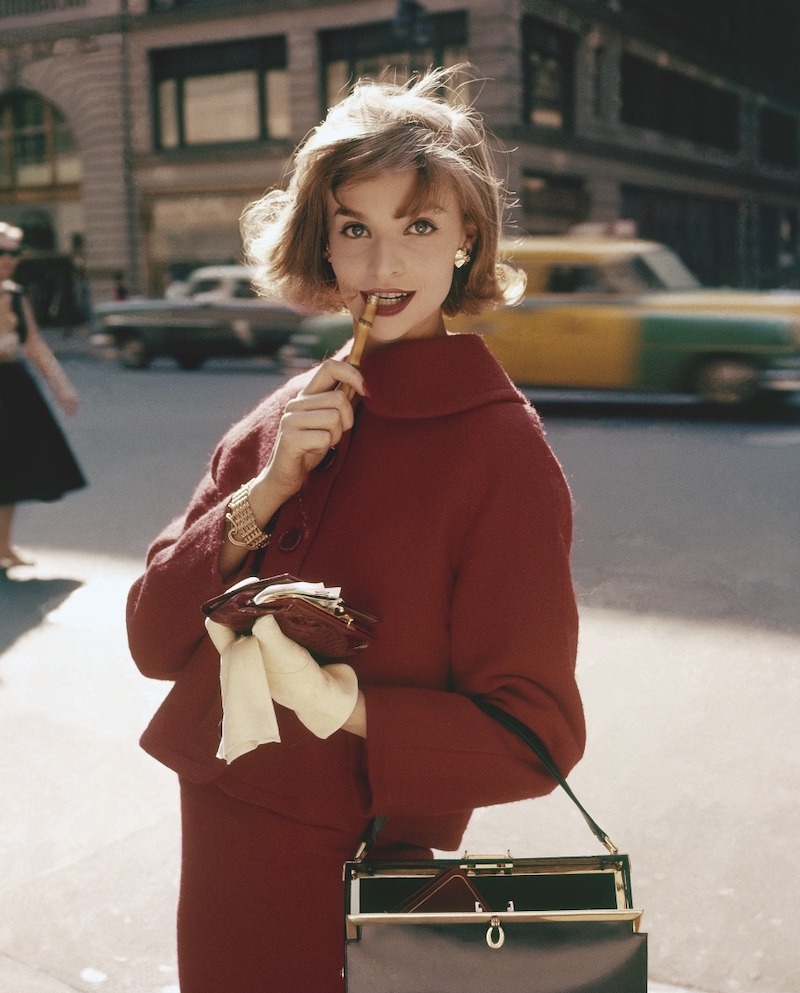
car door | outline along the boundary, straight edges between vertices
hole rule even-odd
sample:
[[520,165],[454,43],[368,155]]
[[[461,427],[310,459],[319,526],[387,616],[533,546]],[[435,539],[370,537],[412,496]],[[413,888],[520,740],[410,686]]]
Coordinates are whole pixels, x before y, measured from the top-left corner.
[[629,308],[611,303],[605,298],[599,301],[577,300],[571,296],[561,299],[552,296],[528,298],[517,306],[486,313],[470,320],[468,329],[483,335],[489,348],[513,380],[520,385],[608,389],[635,388],[639,361],[639,319]]

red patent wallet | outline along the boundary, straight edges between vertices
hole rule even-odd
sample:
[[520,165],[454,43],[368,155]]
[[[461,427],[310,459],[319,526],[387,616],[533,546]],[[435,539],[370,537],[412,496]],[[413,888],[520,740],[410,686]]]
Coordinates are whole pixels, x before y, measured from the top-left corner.
[[374,638],[374,625],[377,619],[340,602],[332,609],[322,606],[300,593],[289,592],[284,596],[279,595],[262,604],[256,603],[253,598],[265,588],[283,583],[297,583],[296,578],[287,574],[266,579],[255,579],[208,601],[202,605],[203,612],[213,620],[230,628],[240,634],[249,633],[255,621],[262,616],[272,613],[284,634],[315,655],[334,660],[351,657],[371,643]]

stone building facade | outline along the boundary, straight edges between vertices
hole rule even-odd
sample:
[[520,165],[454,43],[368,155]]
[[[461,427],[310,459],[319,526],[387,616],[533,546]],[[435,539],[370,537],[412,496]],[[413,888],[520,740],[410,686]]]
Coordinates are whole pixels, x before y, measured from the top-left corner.
[[564,232],[577,223],[631,221],[641,234],[671,243],[708,284],[780,286],[793,280],[798,257],[800,192],[800,12],[794,0],[693,0],[436,0],[327,0],[326,4],[306,0],[0,0],[0,217],[22,225],[31,252],[74,259],[85,273],[95,302],[110,297],[119,279],[134,293],[161,294],[168,282],[198,264],[239,259],[238,219],[244,205],[283,179],[292,148],[317,122],[354,74],[376,74],[391,65],[400,75],[439,62],[469,61],[473,78],[469,92],[497,139],[500,164],[518,201],[508,219],[518,232]]

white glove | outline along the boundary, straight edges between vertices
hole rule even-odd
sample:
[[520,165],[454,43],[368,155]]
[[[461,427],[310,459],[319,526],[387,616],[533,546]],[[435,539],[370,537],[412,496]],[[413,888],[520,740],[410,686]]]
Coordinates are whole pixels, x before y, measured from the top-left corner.
[[308,651],[284,635],[273,616],[265,615],[257,620],[253,627],[253,635],[260,647],[272,700],[294,711],[301,722],[318,738],[327,738],[346,723],[355,708],[359,691],[357,676],[351,666],[339,663],[320,667]]
[[208,634],[220,654],[220,678],[223,710],[222,733],[217,757],[222,758],[229,764],[240,756],[252,750],[260,744],[281,741],[277,721],[259,645],[253,636],[238,637],[227,627],[207,618],[205,623]]

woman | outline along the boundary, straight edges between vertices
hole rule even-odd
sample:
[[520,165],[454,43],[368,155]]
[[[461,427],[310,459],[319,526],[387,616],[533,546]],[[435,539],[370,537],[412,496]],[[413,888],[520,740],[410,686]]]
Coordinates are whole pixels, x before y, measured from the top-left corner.
[[[577,623],[568,559],[571,536],[571,497],[535,414],[476,336],[447,334],[443,315],[472,312],[519,296],[519,278],[496,262],[502,205],[480,121],[438,97],[450,76],[443,69],[405,87],[364,83],[332,111],[298,151],[287,192],[272,191],[245,213],[244,234],[259,289],[310,310],[348,309],[356,324],[371,294],[380,301],[359,370],[338,356],[286,384],[226,433],[184,516],[170,524],[150,549],[146,571],[130,591],[128,616],[131,652],[143,674],[175,683],[142,739],[144,748],[180,774],[184,852],[177,928],[181,993],[226,990],[242,993],[335,993],[342,989],[342,868],[375,813],[389,817],[376,855],[412,857],[457,848],[473,808],[548,793],[554,785],[511,736],[479,711],[473,698],[490,699],[535,728],[566,772],[580,758],[584,744],[583,715],[574,677]],[[266,618],[253,628],[266,670],[282,674],[277,711],[281,742],[262,745],[229,763],[215,757],[220,743],[220,659],[204,630],[200,604],[243,577],[286,574],[340,586],[348,602],[378,618],[377,638],[326,691],[316,662]],[[308,701],[317,692],[320,713],[309,718]]]
[[67,492],[85,486],[85,480],[58,425],[21,358],[29,360],[47,383],[65,413],[73,416],[79,405],[78,395],[41,334],[31,308],[20,287],[11,281],[19,257],[23,233],[19,228],[0,221],[0,462],[3,468],[0,478],[0,572],[16,566],[30,564],[12,545],[11,534],[15,505],[20,502],[33,500],[54,501]]

